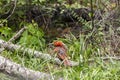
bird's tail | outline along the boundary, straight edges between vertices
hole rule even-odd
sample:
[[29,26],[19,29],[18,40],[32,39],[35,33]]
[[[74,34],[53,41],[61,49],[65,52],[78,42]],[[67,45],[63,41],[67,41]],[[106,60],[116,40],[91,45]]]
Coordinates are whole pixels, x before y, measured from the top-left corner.
[[64,65],[67,66],[71,66],[71,64],[69,60],[67,59],[64,60]]

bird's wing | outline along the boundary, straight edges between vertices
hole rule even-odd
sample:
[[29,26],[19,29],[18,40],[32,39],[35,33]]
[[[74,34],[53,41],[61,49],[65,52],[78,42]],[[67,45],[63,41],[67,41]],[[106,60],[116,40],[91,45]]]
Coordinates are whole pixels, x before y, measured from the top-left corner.
[[54,50],[57,54],[58,58],[62,60],[63,62],[64,60],[64,65],[66,65],[70,66],[71,65],[67,57],[66,50],[65,49],[60,47],[56,47]]
[[59,59],[60,57],[63,61],[66,57],[67,59],[66,51],[62,48],[60,50],[59,48],[58,54],[57,52]]
[[66,55],[66,52],[64,50],[60,49],[58,54],[57,54],[59,58],[63,61],[65,66],[70,66],[71,65]]
[[64,48],[60,47],[56,47],[54,50],[54,52],[56,52],[59,58],[63,60],[66,58],[67,58],[66,50]]

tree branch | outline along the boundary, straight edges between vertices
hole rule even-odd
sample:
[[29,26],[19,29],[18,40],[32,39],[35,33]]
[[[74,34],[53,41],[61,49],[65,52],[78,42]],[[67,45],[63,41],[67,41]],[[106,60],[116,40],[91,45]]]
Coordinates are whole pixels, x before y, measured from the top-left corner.
[[9,19],[11,17],[15,10],[17,2],[17,0],[14,0],[14,5],[13,9],[11,13],[6,19]]
[[94,1],[90,0],[91,8],[91,14],[92,26],[92,31],[94,28],[94,18],[93,13],[94,15],[93,6],[93,2]]
[[[26,80],[42,80],[40,79],[45,80],[51,80],[55,78],[55,76],[50,76],[52,75],[48,74],[45,73],[32,70],[29,69],[24,67],[9,60],[1,56],[0,57],[0,71],[1,71],[8,74],[13,76],[13,75],[22,79],[23,80],[23,79]],[[58,78],[56,77],[57,80],[58,80],[62,79],[63,80],[62,78]]]
[[18,32],[18,33],[15,34],[8,42],[11,42],[19,38],[24,31],[25,31],[26,27],[21,28]]
[[[24,28],[21,28],[20,32],[19,30],[18,33],[11,38],[8,42],[9,43],[15,40],[20,37],[23,32],[25,31],[26,27],[22,27]],[[4,52],[5,47],[1,46],[0,50],[0,54],[3,50]]]

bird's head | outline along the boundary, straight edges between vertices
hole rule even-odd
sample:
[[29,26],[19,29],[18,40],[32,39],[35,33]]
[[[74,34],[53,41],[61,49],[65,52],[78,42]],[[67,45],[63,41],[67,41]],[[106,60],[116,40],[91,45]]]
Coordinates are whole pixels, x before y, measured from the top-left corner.
[[56,41],[52,43],[54,44],[53,45],[56,47],[59,47],[57,46],[61,47],[65,45],[62,41]]
[[68,49],[66,45],[61,41],[54,41],[53,44],[55,47],[63,47],[66,51]]

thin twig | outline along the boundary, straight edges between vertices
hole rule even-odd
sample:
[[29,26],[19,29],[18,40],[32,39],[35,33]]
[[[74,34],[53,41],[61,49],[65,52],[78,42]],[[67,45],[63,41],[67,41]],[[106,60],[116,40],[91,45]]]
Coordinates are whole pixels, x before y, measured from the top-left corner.
[[17,1],[18,0],[14,0],[14,5],[13,9],[11,13],[6,19],[10,18],[14,12],[16,7]]
[[[24,31],[25,31],[26,27],[24,27],[19,31],[18,32],[18,33],[11,38],[8,42],[9,43],[14,41],[19,38]],[[5,47],[1,46],[0,51],[0,53],[4,51],[5,49]]]
[[92,27],[93,28],[92,31],[94,28],[94,18],[93,13],[94,15],[93,6],[93,1],[92,0],[90,1],[91,7],[91,15]]
[[113,60],[120,61],[120,57],[119,56],[111,57],[113,56],[108,56],[106,57],[95,57],[95,59],[88,59],[88,62],[93,63],[96,59],[100,59],[104,61],[112,59],[110,60]]
[[20,37],[23,32],[25,31],[26,27],[22,27],[24,28],[21,28],[21,30],[11,38],[8,42],[12,42]]

